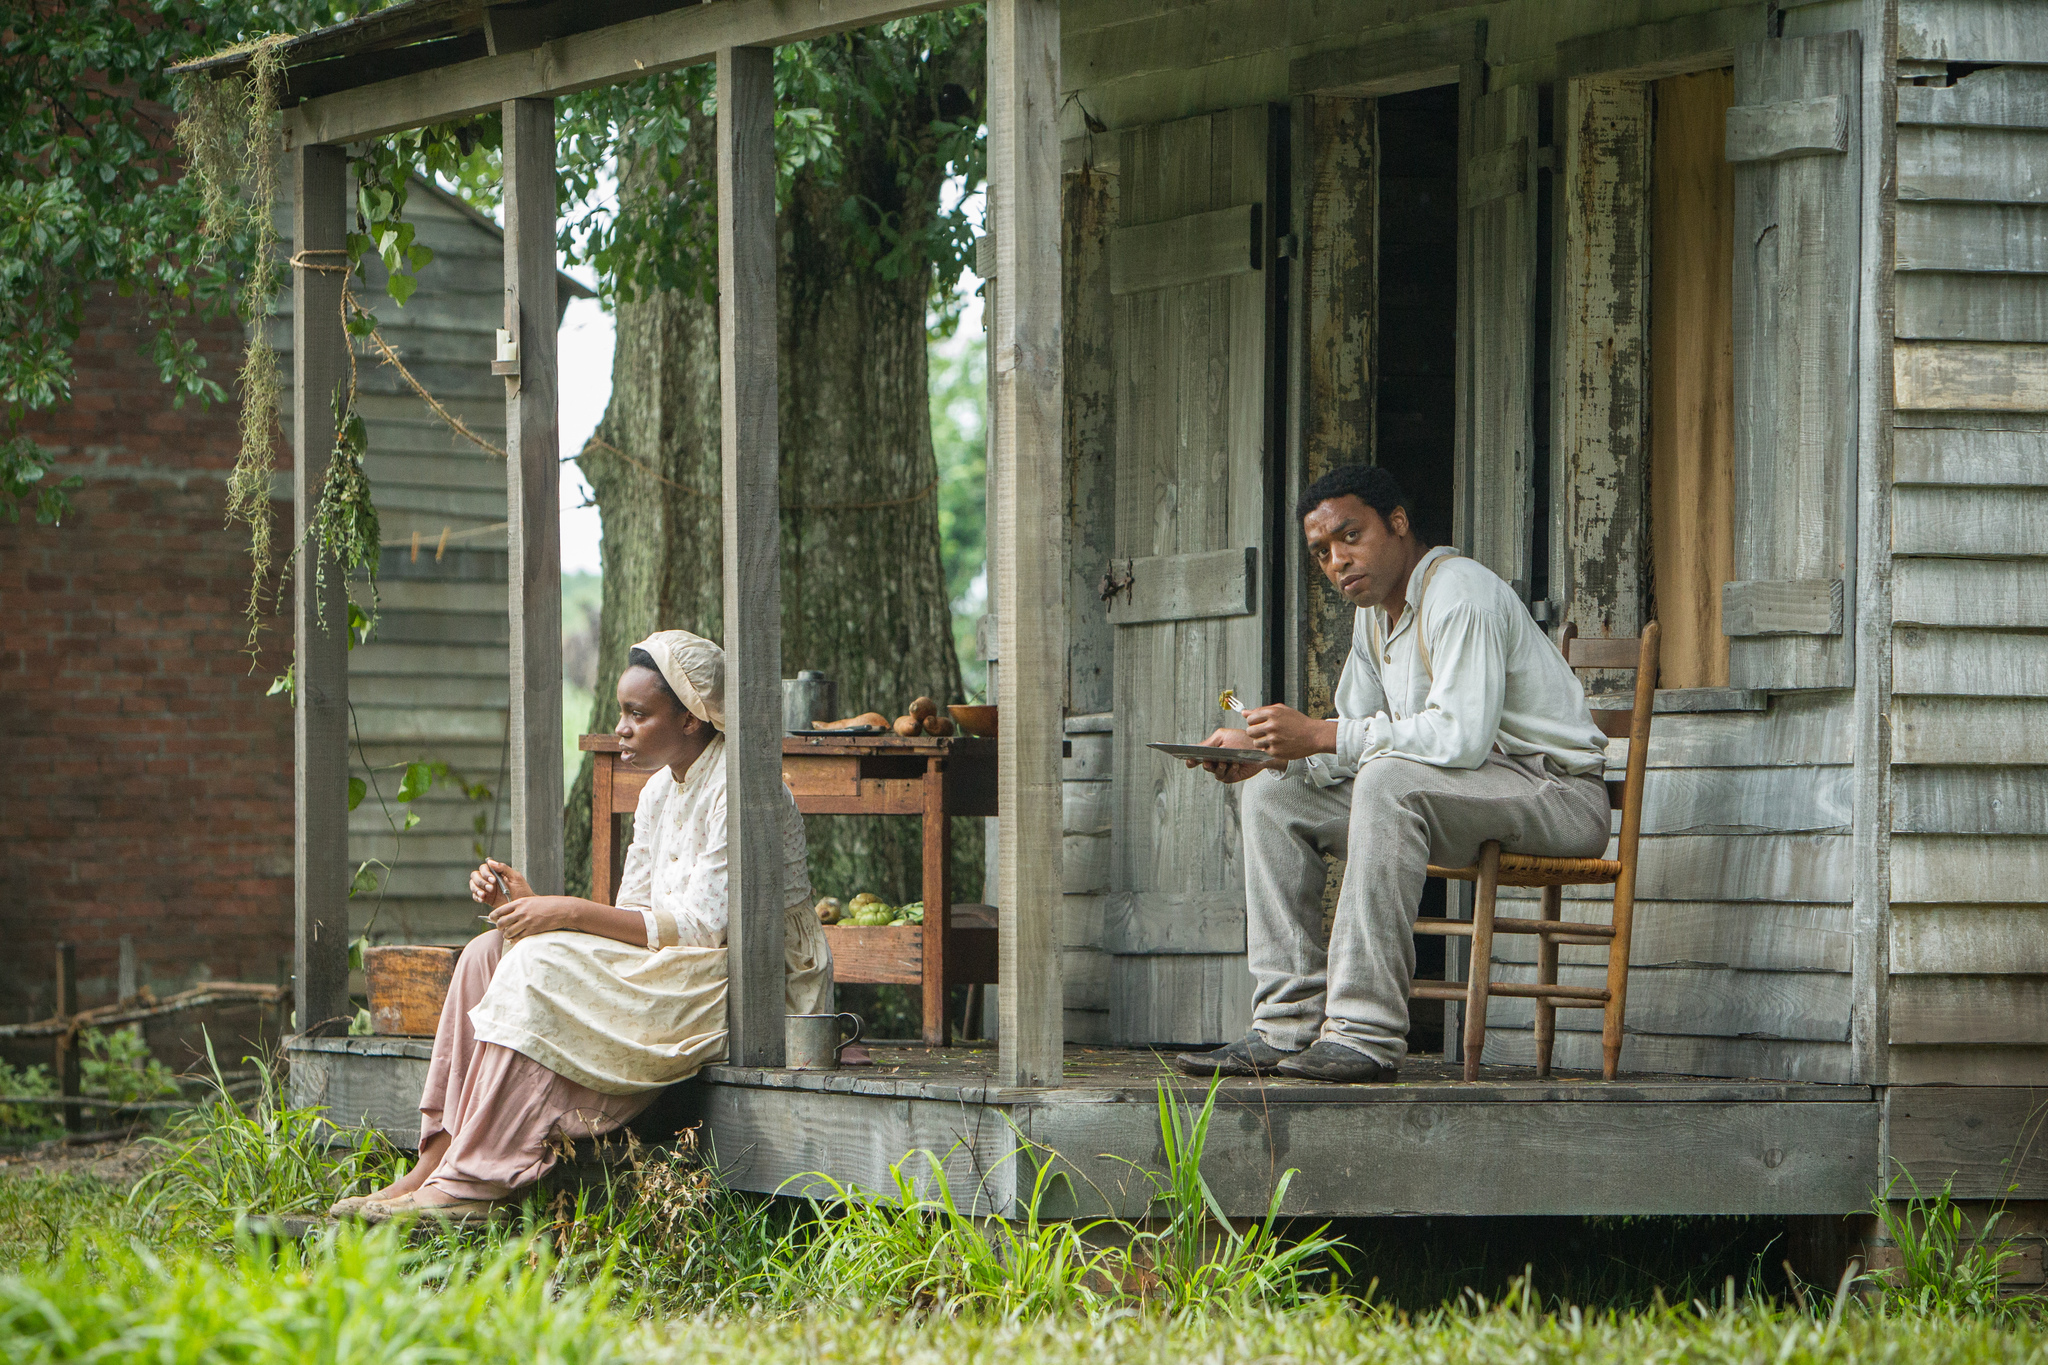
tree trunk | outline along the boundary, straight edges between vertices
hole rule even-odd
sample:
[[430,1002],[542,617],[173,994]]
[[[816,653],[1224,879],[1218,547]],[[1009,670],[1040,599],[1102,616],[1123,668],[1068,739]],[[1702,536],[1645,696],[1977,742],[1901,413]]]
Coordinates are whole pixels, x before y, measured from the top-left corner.
[[[941,554],[927,376],[927,318],[934,273],[921,255],[890,279],[874,267],[874,233],[842,212],[851,195],[889,210],[906,238],[938,213],[941,179],[903,174],[901,139],[918,135],[916,114],[889,137],[857,135],[860,113],[840,109],[842,167],[830,183],[812,166],[800,172],[780,212],[779,327],[784,676],[812,667],[836,678],[842,714],[873,710],[895,718],[920,694],[944,703],[963,699]],[[581,457],[603,524],[603,608],[594,730],[609,728],[616,712],[609,690],[631,645],[655,629],[681,627],[720,638],[719,409],[715,306],[678,292],[619,304],[613,395],[595,446]],[[806,822],[817,894],[846,898],[865,890],[898,904],[920,895],[918,822],[897,818],[816,817]],[[571,796],[568,820],[571,878],[588,886],[590,776],[586,762]],[[981,822],[955,821],[955,897],[978,900],[981,882]],[[708,139],[694,138],[677,180],[713,175]],[[620,194],[635,189],[629,169]]]

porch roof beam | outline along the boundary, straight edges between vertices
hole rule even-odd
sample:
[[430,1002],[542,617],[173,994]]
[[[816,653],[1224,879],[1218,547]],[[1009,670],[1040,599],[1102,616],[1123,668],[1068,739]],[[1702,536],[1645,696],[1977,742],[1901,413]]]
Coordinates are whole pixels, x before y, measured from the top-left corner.
[[352,143],[485,112],[517,99],[551,98],[714,60],[719,50],[785,44],[954,6],[951,0],[721,0],[717,3],[690,6],[541,44],[533,49],[465,61],[311,99],[283,113],[287,146]]

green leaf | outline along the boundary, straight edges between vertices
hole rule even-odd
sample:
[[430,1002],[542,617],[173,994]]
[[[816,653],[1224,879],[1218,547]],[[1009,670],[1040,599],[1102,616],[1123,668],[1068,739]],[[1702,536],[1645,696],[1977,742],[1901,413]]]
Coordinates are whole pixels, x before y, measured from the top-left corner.
[[369,945],[368,936],[358,936],[350,941],[348,949],[348,964],[351,971],[364,970],[365,951]]
[[395,268],[389,276],[387,282],[387,292],[392,299],[402,307],[418,287],[418,281],[414,276],[397,272]]
[[359,806],[367,791],[367,785],[362,778],[350,777],[348,781],[348,795],[347,806],[348,810],[353,811]]
[[410,803],[430,791],[435,777],[432,764],[425,762],[408,763],[396,797],[400,803]]
[[402,825],[401,832],[408,831],[419,824],[421,818],[416,811],[407,810]]
[[266,692],[265,696],[285,695],[288,701],[295,704],[295,674],[289,670],[275,677]]

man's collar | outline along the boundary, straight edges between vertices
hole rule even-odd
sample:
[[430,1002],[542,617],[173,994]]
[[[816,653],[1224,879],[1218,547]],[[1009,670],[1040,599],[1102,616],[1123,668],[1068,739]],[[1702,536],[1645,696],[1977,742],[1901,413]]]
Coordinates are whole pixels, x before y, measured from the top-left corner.
[[1401,619],[1390,633],[1386,631],[1387,614],[1382,606],[1371,609],[1380,615],[1383,636],[1389,640],[1403,631],[1416,616],[1412,609],[1416,591],[1428,567],[1436,560],[1457,553],[1452,546],[1438,546],[1430,549],[1415,565],[1403,589],[1404,607]]

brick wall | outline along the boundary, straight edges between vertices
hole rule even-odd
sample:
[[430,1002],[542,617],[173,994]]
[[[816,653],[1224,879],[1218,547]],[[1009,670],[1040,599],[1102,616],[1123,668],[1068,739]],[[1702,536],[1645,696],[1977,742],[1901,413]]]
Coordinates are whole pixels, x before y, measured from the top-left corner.
[[[133,935],[144,980],[161,994],[200,978],[274,981],[291,950],[292,718],[288,704],[263,693],[290,658],[289,622],[275,617],[252,673],[241,617],[249,580],[246,528],[224,525],[224,490],[238,443],[235,405],[176,407],[144,349],[139,309],[107,293],[93,298],[76,351],[74,402],[33,422],[28,433],[58,456],[59,473],[82,475],[75,514],[58,527],[0,521],[0,724],[11,760],[0,791],[0,1013],[14,1022],[50,1013],[54,945],[76,943],[81,1000],[89,1006],[114,998],[120,935]],[[241,332],[231,321],[203,333],[210,375],[232,390]],[[289,541],[288,507],[280,505],[279,548]]]

